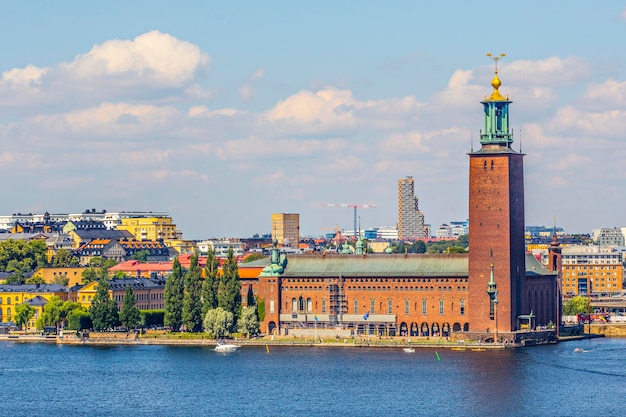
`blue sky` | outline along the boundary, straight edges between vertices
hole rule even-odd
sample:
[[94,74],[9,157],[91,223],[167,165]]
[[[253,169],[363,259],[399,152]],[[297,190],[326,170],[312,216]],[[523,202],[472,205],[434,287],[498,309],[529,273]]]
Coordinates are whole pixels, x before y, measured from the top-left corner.
[[626,73],[623,41],[626,37],[626,4],[622,2],[553,1],[505,2],[322,2],[56,2],[37,2],[0,4],[0,173],[4,180],[0,212],[74,212],[86,209],[170,211],[185,237],[196,239],[270,232],[271,212],[299,212],[304,235],[318,235],[330,227],[352,228],[351,209],[322,207],[322,203],[374,203],[378,208],[359,211],[363,228],[397,223],[397,178],[413,175],[420,208],[431,225],[467,218],[468,152],[482,125],[482,97],[490,94],[493,63],[485,57],[485,52],[508,54],[500,63],[501,93],[509,95],[516,150],[522,140],[526,172],[526,223],[551,225],[554,219],[570,233],[587,233],[597,227],[624,226],[626,144]]

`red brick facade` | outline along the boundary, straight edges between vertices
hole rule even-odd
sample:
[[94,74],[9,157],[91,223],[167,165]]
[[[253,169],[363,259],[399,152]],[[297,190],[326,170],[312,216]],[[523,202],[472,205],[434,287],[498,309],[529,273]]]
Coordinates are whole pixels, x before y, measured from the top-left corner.
[[[528,306],[522,300],[525,288],[524,207],[523,154],[495,145],[492,151],[488,145],[478,152],[470,154],[469,195],[469,231],[470,253],[469,257],[470,301],[470,329],[475,331],[495,330],[497,320],[498,331],[511,331],[517,329],[517,319],[520,314],[526,314]],[[490,277],[491,264],[493,265],[494,277],[497,287],[498,304],[491,315],[491,301],[486,291]]]

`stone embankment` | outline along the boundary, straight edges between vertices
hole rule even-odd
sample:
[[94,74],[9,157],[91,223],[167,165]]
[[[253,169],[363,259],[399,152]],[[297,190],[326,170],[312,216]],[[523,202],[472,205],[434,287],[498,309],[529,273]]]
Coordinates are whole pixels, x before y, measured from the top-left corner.
[[626,337],[626,323],[603,323],[599,324],[584,325],[584,332],[594,335],[602,335],[608,337]]

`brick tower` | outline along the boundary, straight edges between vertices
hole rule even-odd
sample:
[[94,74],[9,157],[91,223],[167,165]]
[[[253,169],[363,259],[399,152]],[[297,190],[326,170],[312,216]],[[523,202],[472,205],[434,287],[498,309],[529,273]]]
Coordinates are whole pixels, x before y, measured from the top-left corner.
[[494,92],[481,102],[484,108],[484,126],[480,136],[481,150],[470,152],[469,189],[469,300],[468,310],[470,331],[496,333],[517,330],[519,315],[528,313],[523,301],[525,290],[524,191],[523,154],[512,149],[513,136],[509,128],[509,100],[498,91],[501,84],[498,75],[497,62],[500,57],[493,57],[496,64],[494,77],[491,83]]

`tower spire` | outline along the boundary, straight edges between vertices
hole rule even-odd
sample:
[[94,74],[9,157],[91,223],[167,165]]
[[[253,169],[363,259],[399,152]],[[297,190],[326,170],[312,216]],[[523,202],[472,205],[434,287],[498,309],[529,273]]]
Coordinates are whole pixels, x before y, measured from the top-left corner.
[[495,62],[494,76],[491,82],[491,86],[493,87],[493,91],[489,97],[485,97],[482,103],[484,107],[484,126],[480,136],[480,143],[483,145],[496,145],[509,148],[513,140],[513,135],[509,128],[509,116],[508,107],[511,101],[500,93],[499,89],[502,84],[498,76],[498,63],[506,54],[502,53],[497,56],[488,53],[487,56]]

